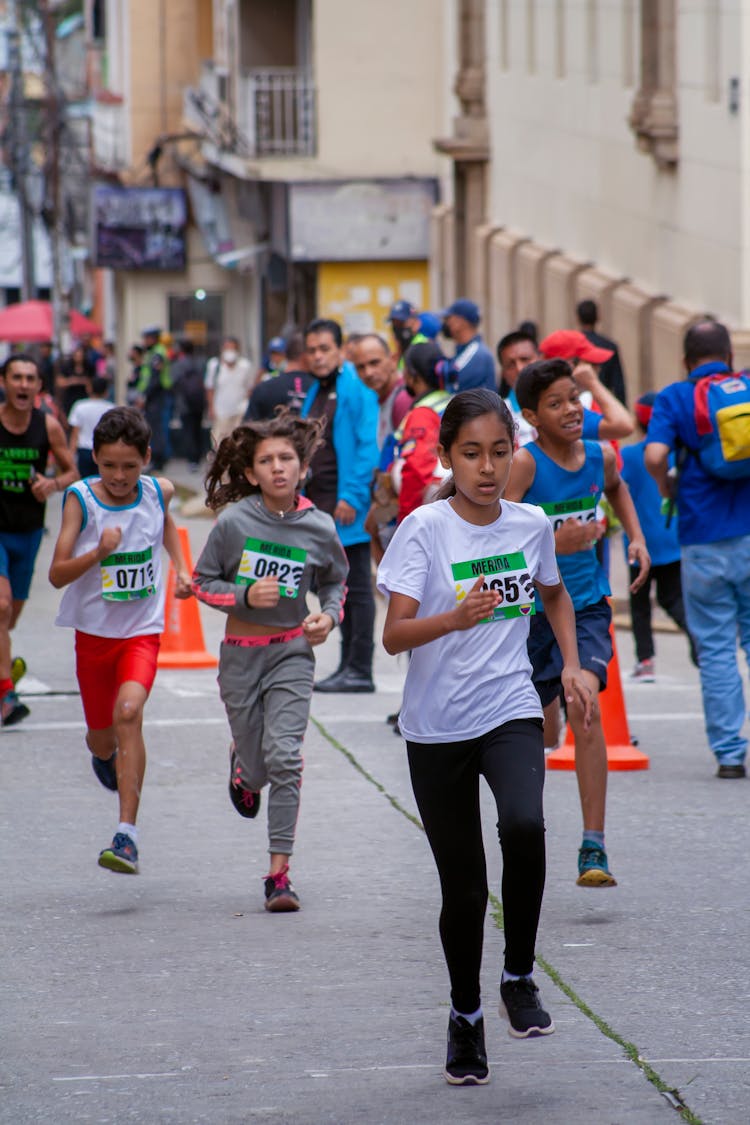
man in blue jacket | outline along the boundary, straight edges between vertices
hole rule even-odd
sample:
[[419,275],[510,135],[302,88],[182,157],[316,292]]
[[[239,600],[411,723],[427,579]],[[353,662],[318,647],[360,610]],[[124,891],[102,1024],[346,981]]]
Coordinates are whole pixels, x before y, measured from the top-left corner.
[[371,500],[371,483],[378,460],[377,428],[378,422],[378,402],[376,394],[362,383],[351,364],[342,357],[342,329],[335,320],[315,319],[305,330],[305,345],[308,369],[314,380],[303,405],[302,417],[325,417],[327,421],[323,444],[312,459],[306,494],[316,506],[332,515],[349,562],[348,588],[341,627],[342,641],[340,664],[336,672],[315,684],[315,690],[325,692],[373,692],[372,667],[375,609],[370,566],[370,538],[364,527]]

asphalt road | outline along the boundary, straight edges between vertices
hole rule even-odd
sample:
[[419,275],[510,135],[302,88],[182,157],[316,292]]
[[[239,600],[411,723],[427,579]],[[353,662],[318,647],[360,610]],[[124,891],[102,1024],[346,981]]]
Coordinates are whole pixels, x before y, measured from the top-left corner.
[[[736,1125],[750,1120],[749,918],[750,785],[717,780],[704,737],[698,680],[682,636],[658,635],[657,684],[625,684],[629,724],[650,759],[650,770],[610,773],[607,844],[618,888],[591,891],[574,886],[581,817],[573,773],[549,771],[546,786],[548,878],[538,943],[538,982],[558,1029],[552,1037],[514,1042],[495,1012],[504,937],[495,917],[487,916],[483,982],[491,1083],[485,1088],[450,1089],[441,1078],[449,1006],[447,980],[437,935],[438,883],[410,792],[403,745],[383,720],[397,706],[404,667],[378,649],[375,696],[314,696],[293,877],[304,907],[297,915],[268,915],[263,908],[262,877],[267,869],[265,823],[240,820],[226,796],[228,733],[213,671],[160,672],[147,710],[148,767],[140,823],[141,874],[121,877],[97,868],[97,852],[111,839],[116,817],[114,798],[97,784],[90,767],[73,667],[71,633],[51,626],[59,595],[45,581],[53,534],[45,538],[29,605],[18,627],[15,648],[30,664],[24,688],[33,713],[23,724],[0,732],[0,853],[2,857],[0,1121],[13,1125],[31,1122],[235,1123],[257,1121],[345,1125],[482,1123],[646,1125],[679,1120],[677,1105],[687,1106],[687,1120]],[[491,806],[483,810],[492,887],[498,889],[500,864]],[[223,622],[219,614],[202,609],[207,648],[216,652]],[[194,518],[188,524],[195,558],[211,524]],[[335,667],[338,641],[332,638],[319,654],[321,675]],[[617,633],[624,674],[632,663],[632,638]],[[53,533],[59,519],[54,500],[48,523]]]

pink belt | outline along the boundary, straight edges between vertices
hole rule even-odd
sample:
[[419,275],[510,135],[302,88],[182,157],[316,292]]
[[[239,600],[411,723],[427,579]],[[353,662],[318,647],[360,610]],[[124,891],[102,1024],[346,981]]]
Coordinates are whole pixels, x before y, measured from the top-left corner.
[[223,639],[224,644],[234,647],[255,647],[288,642],[304,634],[304,627],[300,626],[281,633],[273,635],[244,636],[230,635],[225,635]]

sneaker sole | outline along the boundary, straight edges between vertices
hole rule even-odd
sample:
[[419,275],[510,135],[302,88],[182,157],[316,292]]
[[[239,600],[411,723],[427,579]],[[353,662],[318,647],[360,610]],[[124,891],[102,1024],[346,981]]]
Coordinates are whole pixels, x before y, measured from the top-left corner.
[[454,1086],[483,1085],[488,1084],[490,1080],[489,1070],[484,1077],[474,1075],[468,1075],[461,1077],[457,1077],[444,1070],[443,1075],[447,1083]]
[[124,859],[111,852],[106,851],[101,853],[98,859],[98,865],[103,868],[117,873],[130,874],[134,875],[138,873],[138,865]]
[[300,908],[300,903],[298,899],[285,894],[280,894],[272,899],[265,901],[265,910],[272,913],[279,912],[297,912]]
[[508,1034],[515,1039],[522,1039],[547,1035],[554,1033],[555,1029],[554,1021],[550,1021],[550,1025],[545,1028],[535,1026],[525,1031],[518,1031],[512,1025],[508,1011],[502,999],[499,1004],[499,1015],[508,1022]]
[[617,886],[616,880],[611,874],[600,869],[590,869],[579,875],[576,881],[576,885],[584,887],[608,887]]
[[11,663],[11,677],[14,687],[21,680],[26,673],[27,669],[27,665],[25,661],[22,657],[14,657]]
[[6,727],[15,725],[30,715],[30,709],[24,704],[19,704],[6,718],[2,720],[2,726]]

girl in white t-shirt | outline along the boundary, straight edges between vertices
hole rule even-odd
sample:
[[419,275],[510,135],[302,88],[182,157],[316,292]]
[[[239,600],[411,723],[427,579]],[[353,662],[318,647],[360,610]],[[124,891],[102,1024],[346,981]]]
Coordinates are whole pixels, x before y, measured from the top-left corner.
[[498,394],[481,388],[456,394],[442,416],[439,451],[442,465],[453,472],[441,499],[410,514],[397,529],[378,571],[378,587],[390,598],[382,642],[390,654],[412,650],[399,722],[406,741],[413,790],[440,876],[443,899],[439,928],[452,986],[445,1077],[450,1084],[482,1084],[489,1081],[479,984],[484,922],[488,892],[479,803],[479,778],[484,775],[496,799],[503,864],[502,894],[506,943],[500,1012],[508,1018],[510,1035],[520,1038],[548,1034],[555,1029],[532,978],[535,942],[545,877],[545,858],[542,792],[545,772],[541,704],[532,683],[526,647],[536,588],[564,656],[563,686],[568,707],[580,707],[588,723],[592,704],[578,662],[573,608],[558,572],[550,523],[540,508],[500,500],[510,474],[515,424]]

